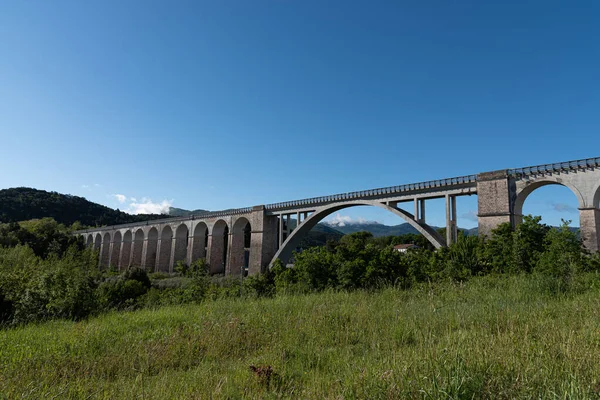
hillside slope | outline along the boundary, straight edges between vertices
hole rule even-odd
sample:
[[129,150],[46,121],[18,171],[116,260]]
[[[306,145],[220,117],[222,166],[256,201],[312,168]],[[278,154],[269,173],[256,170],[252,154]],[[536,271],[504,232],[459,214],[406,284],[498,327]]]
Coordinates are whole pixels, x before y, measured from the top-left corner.
[[150,214],[133,215],[92,202],[82,197],[23,187],[0,190],[0,222],[7,223],[47,217],[53,218],[59,223],[70,225],[77,221],[86,226],[97,226],[112,225],[136,222],[167,217],[166,215]]

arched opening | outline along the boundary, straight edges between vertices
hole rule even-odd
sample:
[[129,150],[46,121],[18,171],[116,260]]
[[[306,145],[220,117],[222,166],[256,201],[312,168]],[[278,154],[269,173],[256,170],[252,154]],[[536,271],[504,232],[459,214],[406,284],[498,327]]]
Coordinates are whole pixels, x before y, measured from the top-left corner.
[[86,245],[88,247],[92,247],[93,243],[93,235],[91,234],[87,236]]
[[102,237],[100,233],[97,233],[95,237],[94,244],[94,249],[100,251],[102,244]]
[[360,206],[375,206],[386,210],[402,218],[413,227],[437,248],[445,246],[445,241],[439,233],[433,228],[427,225],[414,220],[412,215],[403,209],[391,207],[383,203],[377,201],[365,200],[356,200],[334,205],[317,210],[307,218],[303,224],[292,232],[279,249],[272,260],[280,258],[282,262],[287,263],[291,257],[292,253],[298,246],[301,241],[310,230],[319,222],[328,216],[336,212],[346,208]]
[[175,235],[175,240],[174,263],[180,261],[186,261],[187,256],[188,240],[188,229],[185,224],[181,224],[176,230]]
[[110,261],[110,241],[111,243],[110,233],[106,232],[108,233],[105,233],[102,241],[102,247],[101,254],[100,265],[105,268],[108,268]]
[[581,200],[578,192],[571,188],[557,182],[544,180],[534,182],[523,188],[517,195],[514,206],[515,224],[521,223],[523,215],[541,216],[541,222],[550,226],[561,226],[561,220],[568,220],[572,221],[570,226],[575,228],[580,226],[578,207],[581,207]]
[[234,275],[238,275],[242,273],[246,276],[249,263],[251,239],[251,226],[249,221],[245,218],[241,217],[234,223],[232,231],[232,239],[230,257],[230,265],[229,274]]
[[129,230],[124,233],[121,254],[121,259],[119,265],[119,270],[124,269],[130,266],[131,261],[132,239],[132,232]]
[[597,189],[594,191],[593,206],[594,208],[599,209],[600,209],[600,184]]
[[158,230],[153,227],[148,233],[146,252],[145,268],[149,271],[155,271],[156,267],[157,252],[158,240]]
[[225,273],[225,268],[227,260],[227,253],[228,243],[229,229],[225,221],[219,219],[214,225],[212,231],[212,237],[210,253],[210,272],[213,274]]
[[208,244],[208,229],[206,223],[201,222],[196,225],[194,230],[193,237],[191,261],[192,263],[201,258],[205,258]]
[[161,235],[159,255],[157,270],[164,272],[170,272],[170,268],[171,254],[172,244],[173,232],[170,226],[164,226],[163,230]]
[[133,266],[142,267],[142,260],[144,240],[144,234],[142,229],[138,229],[135,234],[134,238],[133,247],[133,251],[131,259],[131,265]]
[[111,251],[110,267],[118,269],[120,265],[120,253],[122,241],[122,236],[120,232],[121,231],[116,231],[113,237],[112,252]]

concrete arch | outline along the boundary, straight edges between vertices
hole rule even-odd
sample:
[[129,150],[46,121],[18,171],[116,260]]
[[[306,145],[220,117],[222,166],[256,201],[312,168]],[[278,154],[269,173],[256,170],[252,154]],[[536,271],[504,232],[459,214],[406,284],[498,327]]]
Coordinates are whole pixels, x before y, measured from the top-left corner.
[[594,194],[592,207],[598,209],[600,208],[600,183],[597,188],[594,190]]
[[229,269],[228,274],[233,275],[240,275],[241,271],[246,271],[248,267],[250,254],[251,230],[251,224],[244,216],[237,219],[232,228],[232,233],[230,254]]
[[133,246],[131,260],[131,265],[134,266],[140,267],[143,265],[142,261],[144,241],[144,233],[142,228],[137,229],[133,238]]
[[219,273],[225,273],[225,268],[227,261],[227,252],[229,244],[229,228],[227,224],[224,220],[217,220],[213,226],[211,234],[210,259],[210,273],[214,274]]
[[123,236],[123,239],[120,259],[119,268],[121,270],[129,267],[131,263],[132,238],[132,234],[131,230],[127,230]]
[[118,269],[120,265],[120,253],[122,242],[122,236],[120,231],[116,231],[113,236],[112,245],[111,255],[110,260],[110,266]]
[[173,262],[175,263],[179,261],[186,261],[187,256],[188,240],[188,228],[186,224],[182,224],[177,227],[175,234],[175,242],[174,255]]
[[87,236],[86,243],[86,247],[92,247],[93,243],[93,236],[94,235],[90,234]]
[[110,261],[110,244],[111,240],[110,233],[106,232],[103,237],[102,241],[101,252],[100,261],[100,265],[105,268],[108,268]]
[[94,243],[94,249],[100,251],[102,244],[102,235],[99,233],[98,232],[95,236]]
[[515,216],[515,224],[518,224],[522,222],[523,208],[525,202],[528,196],[536,190],[544,186],[551,185],[560,185],[568,188],[576,197],[580,208],[586,208],[586,203],[584,197],[580,191],[575,186],[556,177],[552,177],[550,176],[527,183],[523,188],[517,188],[517,193],[514,201],[513,212]]
[[329,215],[340,210],[356,206],[375,206],[389,211],[403,219],[429,240],[436,248],[445,247],[446,243],[444,239],[434,229],[427,225],[416,222],[411,214],[404,210],[386,205],[377,201],[365,200],[356,200],[328,206],[318,209],[307,218],[299,227],[295,229],[285,241],[276,253],[271,264],[275,259],[280,259],[284,264],[288,262],[292,254],[302,239],[316,224]]
[[171,254],[173,234],[171,227],[167,225],[163,228],[160,239],[159,251],[158,260],[157,270],[163,272],[170,272],[171,262]]
[[205,258],[207,250],[208,244],[208,228],[205,222],[199,222],[194,229],[192,243],[192,249],[190,259],[190,264],[201,258]]
[[158,231],[156,227],[152,227],[149,231],[148,234],[146,246],[145,261],[145,269],[151,271],[155,271],[156,265],[157,254],[158,246]]

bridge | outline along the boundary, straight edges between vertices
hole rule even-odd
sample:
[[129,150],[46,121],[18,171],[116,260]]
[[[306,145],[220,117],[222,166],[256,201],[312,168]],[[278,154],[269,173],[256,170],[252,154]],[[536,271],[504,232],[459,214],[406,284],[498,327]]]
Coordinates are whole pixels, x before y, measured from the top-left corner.
[[[513,227],[522,222],[522,207],[527,197],[537,188],[547,185],[562,185],[568,187],[579,200],[580,232],[584,246],[591,252],[597,252],[600,247],[598,232],[600,227],[600,157],[579,160],[513,169],[508,169],[425,182],[414,183],[257,206],[204,213],[187,217],[180,217],[82,230],[74,233],[83,237],[86,243],[99,251],[99,264],[102,269],[111,266],[121,269],[134,265],[153,271],[172,272],[175,264],[180,261],[190,264],[199,259],[205,259],[212,274],[240,275],[246,267],[250,275],[261,273],[276,259],[288,262],[304,236],[320,221],[332,213],[354,206],[372,206],[384,209],[402,218],[428,239],[437,248],[448,246],[457,240],[456,197],[461,196],[478,195],[478,234],[488,236],[493,228],[508,221]],[[442,236],[426,222],[426,200],[445,198],[446,210],[446,236]],[[413,214],[397,206],[408,203]]]

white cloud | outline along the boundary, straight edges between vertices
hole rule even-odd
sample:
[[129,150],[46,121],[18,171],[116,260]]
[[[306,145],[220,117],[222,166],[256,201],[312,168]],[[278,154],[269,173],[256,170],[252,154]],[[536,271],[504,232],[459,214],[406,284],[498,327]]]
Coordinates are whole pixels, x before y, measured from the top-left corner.
[[114,194],[113,197],[115,197],[119,203],[123,204],[124,203],[127,201],[127,197],[125,195],[121,194]]
[[349,216],[343,216],[338,212],[334,217],[327,221],[323,221],[327,224],[333,226],[343,227],[347,225],[358,224],[374,224],[379,222],[374,221],[370,221],[365,219],[361,217],[354,219]]
[[81,185],[81,188],[85,189],[89,189],[90,187],[91,186],[87,185],[83,184],[85,185]]
[[168,214],[169,210],[173,203],[173,200],[163,200],[157,203],[154,202],[150,199],[146,198],[142,198],[140,202],[135,201],[133,197],[129,206],[129,208],[125,211],[131,214]]

